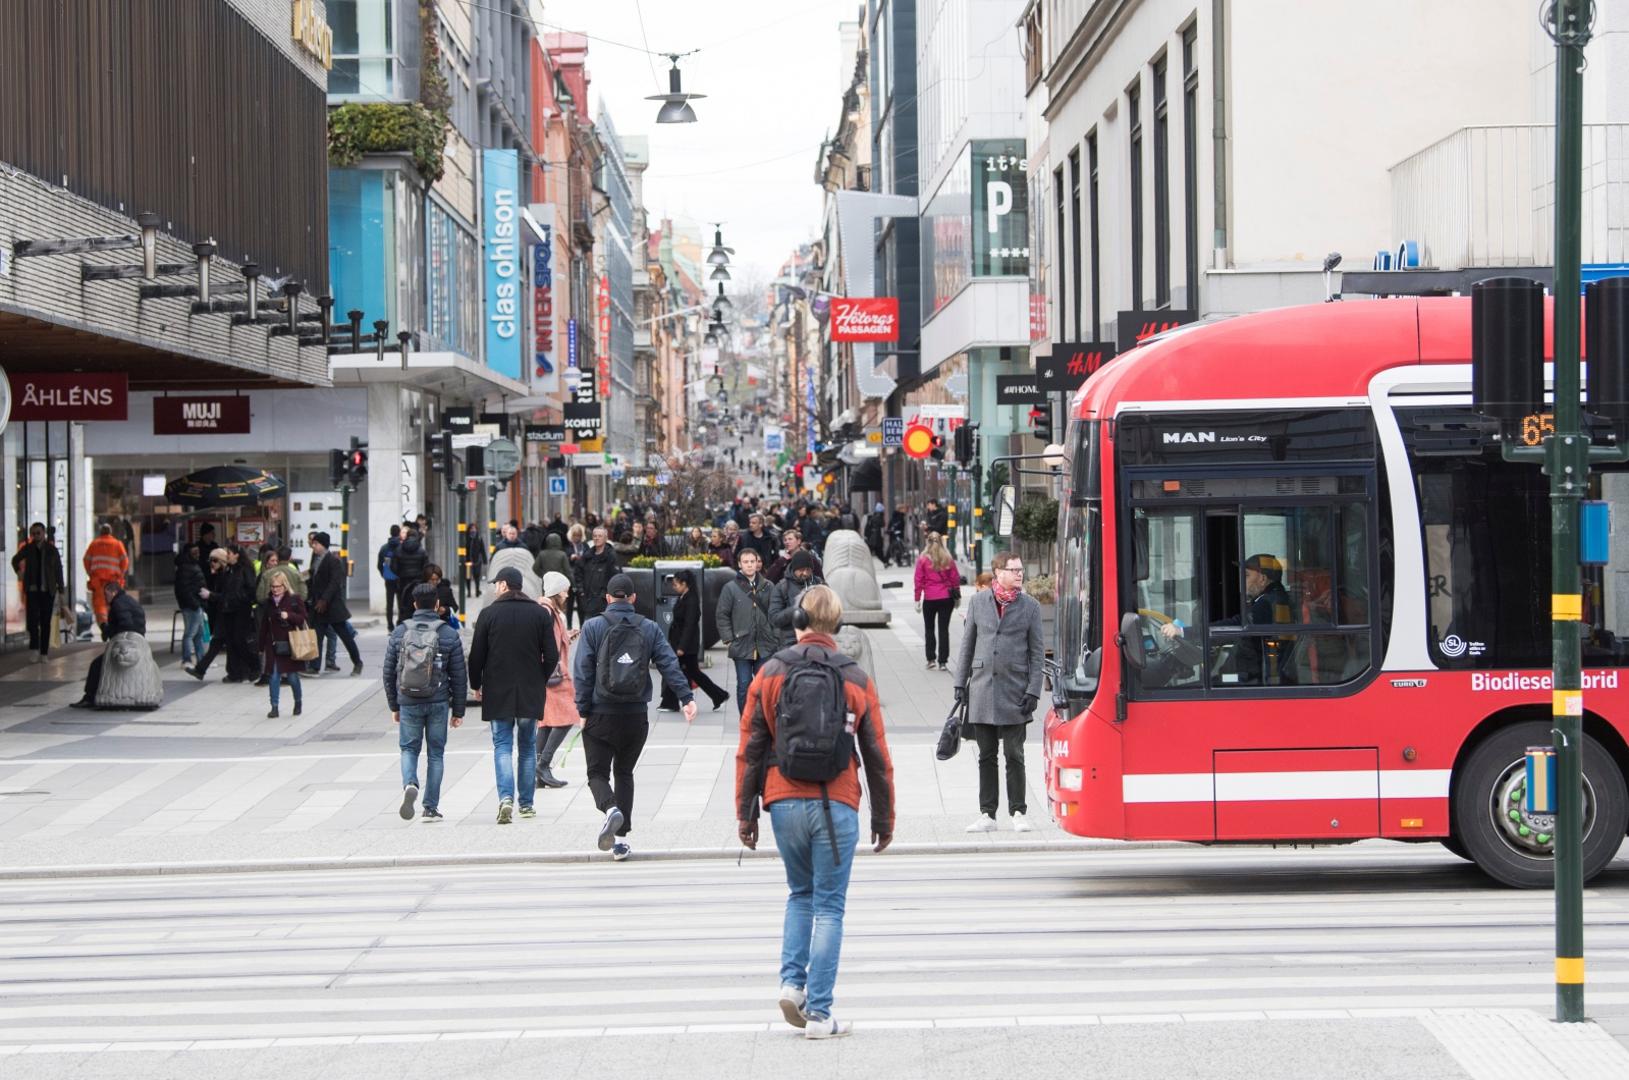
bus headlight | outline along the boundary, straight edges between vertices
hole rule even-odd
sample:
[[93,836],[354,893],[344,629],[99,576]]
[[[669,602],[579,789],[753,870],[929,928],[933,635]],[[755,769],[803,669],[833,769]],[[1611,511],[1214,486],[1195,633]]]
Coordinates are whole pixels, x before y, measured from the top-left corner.
[[1066,768],[1058,769],[1058,786],[1060,790],[1081,791],[1083,784],[1083,772],[1081,768]]

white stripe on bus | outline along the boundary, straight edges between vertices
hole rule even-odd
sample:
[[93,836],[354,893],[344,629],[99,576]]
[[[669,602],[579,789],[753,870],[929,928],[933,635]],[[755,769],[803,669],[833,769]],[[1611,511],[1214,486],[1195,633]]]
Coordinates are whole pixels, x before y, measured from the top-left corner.
[[1294,801],[1348,799],[1447,798],[1451,770],[1330,770],[1324,771],[1222,773],[1127,774],[1123,778],[1123,801],[1127,803],[1160,803]]

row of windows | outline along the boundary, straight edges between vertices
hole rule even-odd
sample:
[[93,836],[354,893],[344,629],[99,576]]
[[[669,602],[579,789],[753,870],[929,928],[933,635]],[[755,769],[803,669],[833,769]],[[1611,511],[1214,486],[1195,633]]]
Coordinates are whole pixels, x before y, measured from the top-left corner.
[[[1124,102],[1128,136],[1130,307],[1136,310],[1169,307],[1173,300],[1171,201],[1171,147],[1168,56],[1163,52],[1150,63],[1146,77],[1152,101],[1151,161],[1145,127],[1144,74],[1126,90]],[[1072,327],[1074,341],[1094,340],[1105,322],[1102,300],[1102,252],[1098,131],[1094,127],[1054,172],[1054,208],[1060,249],[1068,236],[1068,257],[1057,259],[1056,291],[1061,333]],[[1198,116],[1197,23],[1190,23],[1182,32],[1183,150],[1185,306],[1198,306]],[[1152,305],[1147,305],[1145,254],[1145,168],[1152,169],[1153,281]]]

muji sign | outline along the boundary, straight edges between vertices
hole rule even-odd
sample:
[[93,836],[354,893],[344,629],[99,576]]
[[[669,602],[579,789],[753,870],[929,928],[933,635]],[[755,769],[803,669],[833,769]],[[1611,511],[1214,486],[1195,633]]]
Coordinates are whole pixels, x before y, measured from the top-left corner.
[[899,299],[892,297],[864,298],[845,298],[833,297],[831,301],[831,340],[839,342],[894,342],[900,338]]
[[250,398],[242,396],[203,396],[197,397],[167,396],[153,399],[153,432],[157,435],[217,434],[248,434],[251,430]]

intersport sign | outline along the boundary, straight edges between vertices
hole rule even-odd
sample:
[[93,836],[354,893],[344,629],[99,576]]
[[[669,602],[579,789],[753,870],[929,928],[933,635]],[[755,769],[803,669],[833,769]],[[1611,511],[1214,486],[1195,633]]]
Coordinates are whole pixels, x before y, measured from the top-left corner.
[[891,297],[865,298],[843,298],[833,297],[831,301],[831,340],[838,342],[892,342],[900,339],[899,299]]

